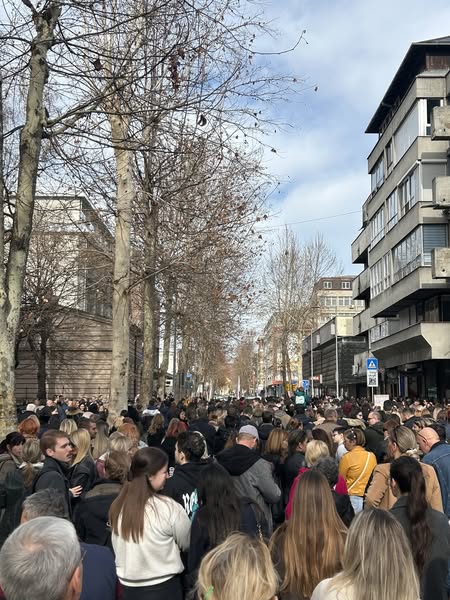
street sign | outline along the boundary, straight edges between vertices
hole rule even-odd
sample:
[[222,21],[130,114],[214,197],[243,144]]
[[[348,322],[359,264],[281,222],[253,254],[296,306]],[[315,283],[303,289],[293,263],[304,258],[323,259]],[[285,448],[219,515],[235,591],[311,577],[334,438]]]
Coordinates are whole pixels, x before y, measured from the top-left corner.
[[367,370],[367,387],[378,387],[378,371],[371,370]]
[[310,389],[309,388],[309,380],[303,380],[302,382],[302,386],[304,390]]
[[374,358],[368,358],[366,361],[366,367],[367,371],[377,371],[378,369],[378,359]]

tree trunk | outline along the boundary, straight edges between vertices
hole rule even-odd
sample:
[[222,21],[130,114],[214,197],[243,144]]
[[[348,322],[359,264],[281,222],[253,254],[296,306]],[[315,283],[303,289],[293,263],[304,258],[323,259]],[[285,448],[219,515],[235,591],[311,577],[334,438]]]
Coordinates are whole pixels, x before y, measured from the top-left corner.
[[155,366],[155,350],[158,333],[159,315],[157,315],[156,288],[156,244],[158,213],[158,203],[150,201],[150,208],[146,210],[144,225],[144,254],[145,268],[143,314],[143,354],[142,377],[140,397],[142,402],[146,404],[150,401],[153,391],[154,374]]
[[163,352],[161,365],[159,370],[158,381],[158,395],[163,396],[165,392],[165,385],[169,364],[171,338],[171,334],[173,315],[173,297],[171,289],[166,299],[165,319],[163,345]]
[[131,152],[124,147],[128,134],[128,123],[126,117],[120,115],[120,109],[114,106],[109,112],[109,117],[112,133],[117,175],[117,213],[115,231],[112,312],[112,344],[110,406],[111,411],[118,413],[127,407],[128,397],[129,369],[129,345],[130,341],[129,316],[130,255],[132,207],[135,196],[135,190],[132,171]]
[[[30,69],[30,78],[26,106],[25,123],[20,134],[19,157],[19,165],[15,212],[8,259],[5,271],[5,244],[3,214],[3,188],[0,193],[0,219],[2,223],[0,231],[0,411],[0,438],[15,428],[17,420],[14,390],[15,382],[15,342],[20,313],[20,305],[32,224],[37,176],[45,117],[45,109],[43,104],[44,92],[48,77],[48,69],[47,60],[48,52],[54,42],[54,31],[60,15],[60,3],[55,1],[46,4],[44,12],[33,11],[33,19],[37,33],[31,44]],[[3,182],[3,146],[1,150],[2,159],[0,178]],[[3,117],[3,105],[0,116]]]

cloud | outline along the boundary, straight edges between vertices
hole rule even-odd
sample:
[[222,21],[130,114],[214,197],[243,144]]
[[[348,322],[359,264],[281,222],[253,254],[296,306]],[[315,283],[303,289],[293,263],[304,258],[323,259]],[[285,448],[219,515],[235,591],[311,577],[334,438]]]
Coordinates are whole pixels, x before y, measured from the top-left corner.
[[[425,18],[423,2],[418,0],[380,0],[376,3],[365,0],[302,0],[277,0],[266,2],[265,15],[283,35],[278,41],[268,36],[259,42],[258,49],[278,52],[293,45],[305,29],[307,43],[301,42],[294,52],[266,59],[271,69],[304,78],[307,86],[287,103],[273,104],[272,113],[280,119],[290,123],[290,127],[273,134],[269,143],[277,152],[267,152],[265,158],[266,169],[279,177],[282,183],[276,196],[271,198],[272,212],[276,214],[267,227],[315,219],[360,210],[369,192],[370,181],[367,172],[367,157],[377,140],[376,136],[363,133],[412,42],[445,36],[448,32],[441,26],[450,22],[450,5],[446,0],[433,1],[433,12],[439,19]],[[351,245],[361,225],[361,216],[357,214],[292,226],[301,238],[319,230],[335,249],[342,261],[346,272],[357,272],[360,267],[351,265]],[[314,92],[313,85],[317,83],[318,91]]]

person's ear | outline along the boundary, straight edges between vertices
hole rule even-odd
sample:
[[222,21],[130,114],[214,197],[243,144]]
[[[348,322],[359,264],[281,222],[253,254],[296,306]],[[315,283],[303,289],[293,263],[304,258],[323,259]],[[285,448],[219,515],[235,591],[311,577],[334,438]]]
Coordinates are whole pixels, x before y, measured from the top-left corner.
[[81,561],[75,570],[70,580],[67,588],[67,592],[64,600],[79,600],[82,590],[82,575],[83,569]]

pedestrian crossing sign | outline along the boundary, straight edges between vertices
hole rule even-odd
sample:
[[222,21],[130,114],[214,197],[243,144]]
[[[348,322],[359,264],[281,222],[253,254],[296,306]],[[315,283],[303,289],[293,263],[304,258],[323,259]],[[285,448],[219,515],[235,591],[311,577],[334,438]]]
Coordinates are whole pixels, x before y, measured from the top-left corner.
[[368,358],[366,362],[366,369],[369,371],[373,371],[378,370],[378,360],[375,358]]

